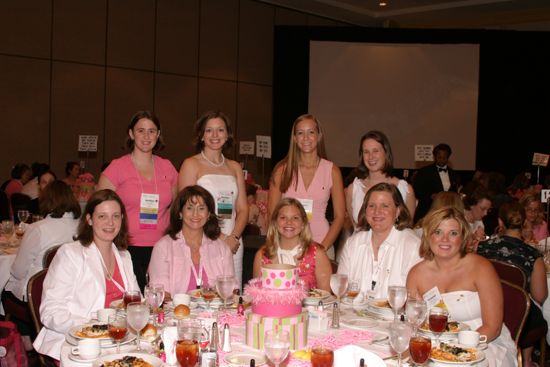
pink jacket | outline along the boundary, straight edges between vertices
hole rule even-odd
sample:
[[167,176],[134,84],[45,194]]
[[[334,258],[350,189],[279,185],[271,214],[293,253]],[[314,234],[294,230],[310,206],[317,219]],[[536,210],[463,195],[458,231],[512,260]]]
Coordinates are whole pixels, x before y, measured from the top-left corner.
[[[168,235],[163,236],[154,246],[148,270],[151,283],[158,283],[164,285],[164,289],[173,295],[177,293],[186,293],[192,273],[191,266],[193,266],[191,258],[191,252],[180,230],[175,241]],[[233,259],[232,254],[228,246],[221,240],[211,240],[204,235],[200,249],[200,255],[203,266],[210,283],[214,282],[217,276],[222,275],[234,275]]]

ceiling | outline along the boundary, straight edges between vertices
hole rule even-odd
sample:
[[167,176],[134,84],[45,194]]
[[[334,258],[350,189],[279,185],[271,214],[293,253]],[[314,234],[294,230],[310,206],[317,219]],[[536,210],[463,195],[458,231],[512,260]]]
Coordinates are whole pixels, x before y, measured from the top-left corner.
[[550,0],[385,0],[388,4],[383,7],[379,6],[379,0],[258,0],[266,3],[323,17],[352,25],[415,28],[500,28],[544,30],[550,29]]

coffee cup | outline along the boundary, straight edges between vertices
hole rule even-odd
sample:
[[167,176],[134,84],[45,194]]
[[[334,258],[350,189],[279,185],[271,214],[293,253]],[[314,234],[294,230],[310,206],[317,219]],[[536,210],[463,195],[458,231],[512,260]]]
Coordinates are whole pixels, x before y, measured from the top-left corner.
[[97,310],[97,318],[99,322],[107,324],[109,316],[114,316],[116,313],[118,311],[112,308],[105,308]]
[[90,359],[98,357],[101,351],[100,346],[100,339],[80,339],[76,347],[71,348],[71,353],[84,359]]
[[179,306],[177,305],[183,304],[189,306],[191,298],[190,299],[190,295],[183,293],[178,293],[173,295],[172,299],[174,307]]
[[480,335],[479,332],[471,330],[464,330],[459,332],[458,337],[459,344],[471,347],[477,347],[480,342],[483,343],[487,342],[487,336],[485,335]]

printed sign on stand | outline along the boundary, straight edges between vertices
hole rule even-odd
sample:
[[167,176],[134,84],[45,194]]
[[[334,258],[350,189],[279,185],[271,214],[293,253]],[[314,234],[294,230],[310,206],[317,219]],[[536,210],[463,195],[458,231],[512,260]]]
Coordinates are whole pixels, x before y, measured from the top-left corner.
[[265,136],[257,135],[256,138],[256,156],[259,157],[267,158],[271,158],[271,137],[269,136]]
[[241,141],[239,144],[239,154],[242,155],[254,155],[255,153],[255,143],[252,141]]
[[433,161],[433,145],[415,145],[415,161]]
[[548,164],[549,159],[550,155],[546,154],[538,153],[534,153],[532,163],[532,165],[546,167]]
[[79,139],[78,150],[80,152],[97,152],[97,149],[98,135],[79,135]]
[[550,196],[550,189],[543,189],[545,190],[541,190],[541,202],[543,203],[547,203],[548,199]]

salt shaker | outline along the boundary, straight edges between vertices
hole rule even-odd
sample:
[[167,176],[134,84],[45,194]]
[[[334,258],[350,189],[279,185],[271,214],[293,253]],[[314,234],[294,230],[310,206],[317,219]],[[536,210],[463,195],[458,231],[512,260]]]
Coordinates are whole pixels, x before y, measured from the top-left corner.
[[209,350],[212,352],[217,352],[219,345],[219,334],[217,324],[217,322],[213,322],[212,325],[210,337],[210,346]]
[[224,324],[223,335],[223,340],[222,351],[225,352],[230,352],[232,351],[231,344],[230,329],[228,323],[226,323]]
[[332,320],[331,327],[334,328],[339,328],[339,315],[338,304],[336,303],[333,304]]

